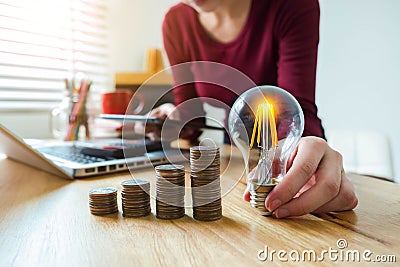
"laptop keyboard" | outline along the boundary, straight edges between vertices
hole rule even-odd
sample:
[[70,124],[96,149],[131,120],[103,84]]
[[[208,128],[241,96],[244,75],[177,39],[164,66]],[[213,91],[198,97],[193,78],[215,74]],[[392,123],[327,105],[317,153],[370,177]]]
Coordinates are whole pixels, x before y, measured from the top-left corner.
[[38,148],[39,152],[60,158],[66,160],[83,164],[94,163],[105,161],[107,159],[96,157],[90,156],[82,154],[82,149],[81,147],[67,146],[56,146],[52,147],[48,147]]
[[37,148],[38,151],[42,153],[73,162],[84,164],[103,162],[108,160],[119,159],[126,157],[130,158],[132,157],[143,156],[147,152],[157,151],[162,149],[162,143],[148,140],[147,140],[144,142],[123,142],[119,141],[111,142],[100,142],[97,146],[92,144],[94,146],[83,146],[79,145],[73,146],[54,146]]
[[[120,142],[109,142],[101,144],[101,143],[96,146],[82,148],[82,153],[89,156],[110,159],[117,159],[130,158],[142,156],[149,152],[160,151],[164,148],[161,142],[147,140],[145,141]],[[167,146],[167,144],[164,145]]]

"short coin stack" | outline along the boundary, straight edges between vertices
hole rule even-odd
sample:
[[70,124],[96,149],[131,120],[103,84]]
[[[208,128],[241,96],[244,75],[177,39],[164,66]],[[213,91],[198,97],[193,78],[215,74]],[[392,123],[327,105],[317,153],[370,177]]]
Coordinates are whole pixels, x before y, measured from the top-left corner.
[[184,166],[180,165],[169,165],[160,165],[155,167],[156,175],[157,179],[156,184],[156,217],[162,219],[177,219],[183,217],[185,213],[184,203],[185,187],[185,171]]
[[269,216],[273,213],[266,209],[265,202],[266,198],[272,190],[276,185],[277,184],[270,184],[262,185],[254,184],[250,184],[250,203],[253,208],[256,208],[259,213],[264,216]]
[[122,208],[124,217],[143,217],[148,215],[151,213],[150,198],[149,194],[150,190],[150,185],[149,181],[143,180],[128,180],[121,183],[123,187],[121,195],[122,199]]
[[222,215],[221,195],[220,176],[220,157],[219,148],[215,147],[201,146],[196,146],[190,149],[191,186],[192,188],[193,214],[193,219],[204,221],[212,221],[221,219]]
[[105,187],[107,188],[102,188],[94,189],[89,191],[89,202],[90,212],[94,215],[104,215],[111,214],[117,212],[118,212],[117,197],[117,189],[112,187]]

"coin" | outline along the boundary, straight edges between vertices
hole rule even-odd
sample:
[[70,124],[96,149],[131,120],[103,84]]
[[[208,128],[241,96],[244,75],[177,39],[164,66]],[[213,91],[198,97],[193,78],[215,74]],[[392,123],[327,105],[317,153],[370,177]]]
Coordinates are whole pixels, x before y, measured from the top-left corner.
[[264,193],[268,194],[269,192],[273,190],[273,188],[277,185],[275,184],[264,184],[266,185],[260,184],[250,184],[250,192],[252,191],[258,193]]
[[112,187],[107,187],[105,188],[99,188],[90,190],[89,193],[92,196],[101,196],[106,195],[115,194],[117,193],[117,189]]
[[185,169],[183,165],[164,164],[166,165],[159,165],[155,167],[156,177],[156,217],[162,219],[169,219],[167,220],[177,219],[183,217],[185,213],[184,205],[185,185]]
[[206,221],[210,221],[217,220],[222,218],[221,192],[220,181],[220,155],[218,147],[197,146],[195,147],[191,147],[190,152],[190,178],[192,191],[193,213],[193,218],[197,220]]
[[122,186],[126,187],[143,186],[149,185],[149,182],[145,180],[126,180],[121,183]]
[[112,187],[107,187],[103,188],[99,188],[93,189],[89,191],[89,206],[91,214],[96,215],[104,215],[111,214],[117,212],[118,212],[117,197],[117,189]]
[[265,206],[265,201],[270,192],[273,190],[276,185],[277,184],[250,184],[249,188],[250,194],[250,203],[253,208],[257,209],[257,210],[260,214],[264,216],[268,216],[272,214]]
[[122,205],[123,215],[125,217],[142,217],[147,216],[151,213],[150,198],[149,194],[150,190],[150,185],[149,181],[145,180],[127,180],[120,183],[123,187],[121,194]]
[[184,171],[185,169],[183,165],[171,164],[165,164],[163,165],[159,165],[155,167],[155,169],[157,172],[166,171],[176,171],[181,170],[179,171]]

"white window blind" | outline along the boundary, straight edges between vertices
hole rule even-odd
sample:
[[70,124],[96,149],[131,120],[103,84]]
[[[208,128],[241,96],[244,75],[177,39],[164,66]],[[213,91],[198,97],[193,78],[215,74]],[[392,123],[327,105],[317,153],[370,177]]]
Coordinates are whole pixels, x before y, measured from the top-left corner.
[[112,84],[112,75],[109,68],[107,29],[106,25],[107,7],[105,0],[0,0],[0,109],[50,109],[60,102],[65,88],[64,79],[81,72],[89,76],[93,82],[91,92],[95,94],[101,89],[109,88]]

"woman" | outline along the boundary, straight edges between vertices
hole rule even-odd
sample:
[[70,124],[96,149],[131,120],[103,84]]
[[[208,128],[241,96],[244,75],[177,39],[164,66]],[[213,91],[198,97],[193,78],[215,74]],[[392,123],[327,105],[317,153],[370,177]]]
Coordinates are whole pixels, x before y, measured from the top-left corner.
[[[324,139],[324,133],[315,103],[315,85],[317,54],[319,38],[319,5],[317,0],[187,0],[172,7],[165,16],[163,27],[164,44],[171,66],[191,61],[208,61],[221,63],[232,67],[244,73],[258,85],[276,85],[286,90],[296,97],[302,107],[305,117],[305,129],[304,134],[290,162],[291,166],[284,180],[271,192],[266,201],[266,207],[278,218],[301,215],[313,212],[319,213],[323,212],[349,210],[355,208],[358,201],[351,184],[344,173],[341,155],[328,146]],[[208,102],[201,99],[214,99],[228,107],[232,105],[240,92],[231,91],[217,85],[204,83],[178,85],[174,89],[175,103],[178,108],[169,103],[152,111],[150,115],[186,120],[195,109],[198,114],[204,114],[201,102]],[[153,139],[158,133],[147,127],[146,131]],[[194,80],[199,80],[198,73],[184,73],[192,76]],[[193,139],[198,137],[198,133],[189,133],[189,137]],[[249,202],[249,193],[245,192],[244,198]],[[175,81],[179,80],[178,74],[173,72]]]

